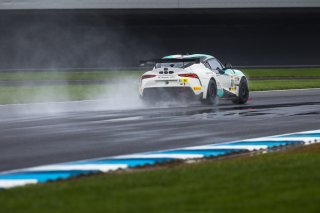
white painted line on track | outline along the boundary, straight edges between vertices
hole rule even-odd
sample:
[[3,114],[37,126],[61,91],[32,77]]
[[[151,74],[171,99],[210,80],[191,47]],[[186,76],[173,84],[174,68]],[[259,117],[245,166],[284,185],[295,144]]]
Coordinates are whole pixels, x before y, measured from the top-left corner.
[[12,180],[0,180],[0,188],[5,188],[3,189],[10,188],[19,186],[23,186],[29,184],[36,184],[38,181],[35,179],[27,179],[23,180],[25,179],[14,180],[10,179]]
[[285,140],[290,141],[290,138],[292,141],[297,140],[306,142],[310,142],[317,141],[317,139],[313,137],[286,137],[288,138],[284,137],[280,137],[282,138],[278,138],[278,140],[280,139],[284,139],[282,140],[287,141]]
[[255,91],[249,91],[252,93],[261,93],[276,92],[280,92],[293,91],[297,91],[312,90],[320,90],[320,88],[304,88],[302,89],[292,89],[276,90],[271,90]]
[[223,144],[221,145],[217,144],[216,147],[222,148],[223,147],[225,149],[246,149],[250,151],[265,149],[269,148],[268,147],[267,145],[233,145]]
[[[201,158],[205,156],[201,154],[149,154],[145,153],[147,154],[135,154],[131,155],[117,156],[110,159],[134,159],[141,158],[145,159],[152,158],[164,158],[181,159],[181,160],[195,158]],[[173,151],[175,150],[171,150],[169,151]]]
[[[59,175],[63,178],[59,173],[60,172],[72,173],[73,171],[77,171],[81,174],[86,174],[86,171],[92,172],[96,171],[107,172],[119,169],[124,169],[128,168],[130,164],[130,160],[143,159],[141,164],[137,163],[136,166],[149,164],[154,165],[158,163],[157,159],[165,158],[173,160],[178,159],[185,160],[202,158],[206,156],[210,156],[208,150],[217,150],[216,156],[222,156],[233,152],[238,149],[251,151],[258,150],[268,150],[269,148],[278,147],[287,141],[291,141],[293,145],[301,143],[305,145],[308,145],[312,143],[320,142],[320,130],[313,130],[311,131],[297,132],[258,138],[234,141],[225,143],[204,145],[200,146],[176,148],[177,149],[164,150],[153,152],[132,154],[119,156],[99,158],[60,164],[55,164],[28,168],[5,172],[0,173],[0,188],[10,188],[38,182],[35,178],[42,177],[41,182],[46,182],[52,179],[50,176],[51,174],[45,172],[56,172],[58,173],[53,173],[53,180],[59,179]],[[123,163],[116,164],[108,163],[107,160],[123,160]],[[30,172],[34,172],[29,180],[26,176],[20,176]],[[106,160],[106,163],[100,162],[101,163],[93,162],[100,159]],[[184,154],[182,153],[189,150],[196,154]],[[241,143],[245,143],[245,145],[238,145],[239,141]],[[256,141],[259,145],[253,145]],[[23,179],[14,179],[16,178],[25,178]],[[221,149],[221,153],[217,152]],[[78,163],[83,162],[83,165]],[[70,177],[74,175],[69,175]]]
[[107,164],[109,165],[101,164],[85,164],[75,165],[70,164],[66,165],[54,165],[35,167],[24,170],[27,171],[34,171],[32,172],[41,171],[69,171],[73,170],[84,171],[98,171],[105,172],[112,171],[120,169],[124,169],[128,168],[128,165],[126,164]]
[[254,139],[251,139],[241,140],[241,142],[260,142],[273,141],[275,142],[280,141],[278,142],[287,141],[295,141],[297,142],[302,141],[302,142],[307,140],[310,138],[302,137],[286,137],[282,136],[280,137],[276,136],[278,137],[266,137]]
[[268,146],[264,145],[228,145],[220,145],[216,144],[218,145],[204,146],[191,147],[180,149],[178,150],[216,150],[224,149],[237,150],[241,149],[250,151],[264,149],[268,148]]

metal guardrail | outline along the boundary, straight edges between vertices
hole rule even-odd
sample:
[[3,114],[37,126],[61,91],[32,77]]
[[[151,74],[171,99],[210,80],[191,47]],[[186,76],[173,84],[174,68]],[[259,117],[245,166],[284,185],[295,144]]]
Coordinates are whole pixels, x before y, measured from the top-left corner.
[[143,9],[176,8],[270,8],[293,7],[320,7],[320,2],[315,0],[285,0],[277,1],[255,0],[247,1],[249,0],[196,0],[198,1],[190,0],[117,0],[88,0],[84,1],[72,0],[54,0],[56,1],[48,0],[0,0],[0,9],[48,9]]

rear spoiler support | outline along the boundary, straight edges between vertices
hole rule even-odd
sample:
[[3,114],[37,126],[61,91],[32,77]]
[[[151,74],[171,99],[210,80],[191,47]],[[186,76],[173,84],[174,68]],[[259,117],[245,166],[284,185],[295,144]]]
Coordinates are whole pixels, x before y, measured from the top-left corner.
[[174,58],[170,59],[158,59],[146,60],[142,60],[140,61],[140,65],[142,66],[149,65],[147,64],[152,65],[158,63],[169,63],[188,62],[200,63],[200,58],[189,58],[181,59],[177,58]]

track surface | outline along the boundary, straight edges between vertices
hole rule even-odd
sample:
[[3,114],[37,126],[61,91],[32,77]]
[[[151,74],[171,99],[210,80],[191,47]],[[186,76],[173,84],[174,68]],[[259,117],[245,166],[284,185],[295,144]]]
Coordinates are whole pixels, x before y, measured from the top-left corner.
[[[102,85],[109,84],[107,83],[112,84],[114,80],[67,80],[69,81],[63,80],[0,80],[0,86],[10,86],[8,87],[15,86],[32,86],[36,85],[38,86],[59,85],[91,85],[104,84]],[[261,80],[311,80],[320,79],[320,77],[259,77],[257,78],[250,78],[250,80],[256,80],[254,81]]]
[[106,110],[102,108],[97,108],[98,101],[69,102],[56,104],[54,108],[64,109],[60,112],[51,114],[45,113],[33,113],[47,107],[46,105],[38,104],[0,106],[0,171],[15,169],[32,166],[91,158],[102,157],[125,154],[213,143],[267,136],[307,130],[320,129],[320,88],[310,90],[299,90],[260,92],[252,92],[250,101],[245,105],[234,105],[227,101],[220,101],[218,106],[210,107],[197,104],[186,106],[163,106],[156,108],[131,107],[131,109],[113,110]]

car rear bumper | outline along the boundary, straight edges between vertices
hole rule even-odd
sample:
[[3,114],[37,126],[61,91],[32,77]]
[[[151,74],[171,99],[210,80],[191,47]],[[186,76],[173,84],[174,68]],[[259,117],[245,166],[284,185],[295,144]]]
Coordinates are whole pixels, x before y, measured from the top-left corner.
[[195,94],[191,87],[153,87],[151,88],[144,88],[142,95],[144,99],[145,98],[151,100],[180,100],[178,99],[187,100],[200,100],[203,96],[202,92],[199,94]]

